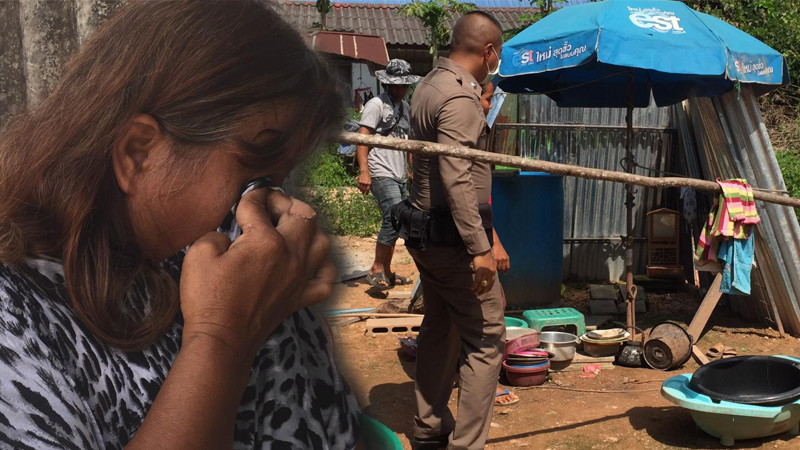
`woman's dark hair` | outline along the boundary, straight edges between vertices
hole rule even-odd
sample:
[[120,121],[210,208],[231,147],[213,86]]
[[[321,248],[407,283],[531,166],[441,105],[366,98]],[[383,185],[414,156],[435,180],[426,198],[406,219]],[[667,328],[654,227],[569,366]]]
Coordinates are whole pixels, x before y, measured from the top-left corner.
[[[129,121],[137,114],[150,114],[175,143],[173,150],[177,163],[204,157],[207,144],[233,140],[237,125],[267,105],[278,106],[289,100],[298,107],[296,117],[285,138],[267,148],[242,147],[241,162],[249,167],[266,168],[300,152],[308,152],[341,123],[341,102],[328,69],[292,28],[264,3],[254,0],[211,1],[205,0],[179,0],[175,1],[129,1],[69,61],[58,85],[43,103],[13,119],[0,137],[0,260],[14,264],[27,256],[48,255],[63,259],[66,286],[76,315],[96,336],[124,350],[142,349],[157,340],[174,321],[179,306],[177,285],[161,267],[147,262],[133,237],[132,224],[111,165],[111,149]],[[144,308],[144,315],[135,313],[128,296],[134,283],[143,283],[153,300]]]

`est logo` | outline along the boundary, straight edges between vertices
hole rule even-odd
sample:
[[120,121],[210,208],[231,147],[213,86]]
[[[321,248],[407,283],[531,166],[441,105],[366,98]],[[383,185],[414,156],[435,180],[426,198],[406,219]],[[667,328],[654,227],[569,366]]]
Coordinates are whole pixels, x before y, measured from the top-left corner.
[[640,28],[651,29],[664,33],[671,31],[674,33],[679,34],[685,33],[685,31],[680,25],[680,18],[673,15],[659,14],[644,12],[636,12],[629,15],[629,18],[633,24]]

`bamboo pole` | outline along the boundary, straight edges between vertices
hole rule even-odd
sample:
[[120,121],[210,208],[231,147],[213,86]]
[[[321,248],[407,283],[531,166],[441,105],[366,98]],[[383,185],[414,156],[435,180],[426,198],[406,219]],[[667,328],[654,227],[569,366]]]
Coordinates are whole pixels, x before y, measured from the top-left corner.
[[[400,150],[415,153],[450,156],[529,170],[582,178],[617,182],[658,189],[681,187],[689,187],[697,190],[721,193],[722,189],[716,182],[682,177],[670,177],[656,178],[614,171],[530,159],[478,150],[469,148],[414,140],[346,132],[340,132],[334,139],[341,143],[363,145]],[[800,199],[767,192],[753,190],[754,199],[766,202],[800,208]]]

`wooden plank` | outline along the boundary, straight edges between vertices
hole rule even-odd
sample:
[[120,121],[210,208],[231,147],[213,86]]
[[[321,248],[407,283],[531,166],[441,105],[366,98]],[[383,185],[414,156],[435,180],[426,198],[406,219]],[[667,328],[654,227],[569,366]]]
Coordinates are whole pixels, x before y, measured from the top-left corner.
[[710,361],[705,355],[699,347],[695,345],[693,345],[692,349],[692,353],[695,358],[697,361],[701,366],[709,363]]
[[387,299],[411,299],[413,290],[390,290],[387,294]]
[[[553,370],[552,365],[550,371],[555,373],[570,372],[583,372],[583,367],[587,364],[581,363],[577,363],[573,361],[573,363],[566,367],[557,370]],[[607,370],[613,370],[615,367],[615,365],[611,363],[593,363],[599,366],[601,372]]]
[[576,353],[573,359],[573,364],[583,364],[606,363],[613,363],[615,359],[615,356],[595,357],[583,354],[576,352]]
[[551,361],[550,371],[558,373],[561,372],[566,372],[583,371],[583,366],[592,364],[599,366],[601,370],[611,370],[615,367],[613,363],[616,356],[596,357],[586,355],[576,352],[573,358],[568,366],[562,367],[565,361],[561,361],[557,362]]
[[720,290],[722,276],[721,272],[716,274],[713,282],[691,322],[688,329],[688,333],[692,336],[694,343],[698,342],[711,314],[715,308],[722,294]]
[[768,281],[764,283],[767,294],[768,300],[781,338],[785,338],[786,334],[783,326],[779,311],[778,311],[777,307],[771,287],[771,283]]
[[772,311],[774,315],[776,324],[781,338],[785,338],[786,335],[778,309],[773,297],[770,294],[769,301],[772,308]]

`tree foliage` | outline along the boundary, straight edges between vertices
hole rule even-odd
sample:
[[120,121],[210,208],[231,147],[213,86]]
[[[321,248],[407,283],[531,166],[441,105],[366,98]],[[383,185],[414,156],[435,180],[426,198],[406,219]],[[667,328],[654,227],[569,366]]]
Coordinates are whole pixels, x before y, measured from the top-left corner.
[[[503,36],[504,40],[507,40],[513,37],[532,24],[540,20],[553,12],[564,0],[528,0],[532,8],[536,8],[535,12],[528,14],[521,14],[520,19],[521,24],[519,27],[510,29],[504,31]],[[589,0],[593,2],[598,0]]]
[[687,5],[695,9],[718,17],[759,39],[784,54],[788,61],[791,73],[800,74],[800,2],[783,0],[684,0]]
[[[777,152],[776,156],[789,194],[793,197],[800,198],[800,151],[790,151]],[[800,222],[800,209],[795,208],[795,214]]]
[[[794,0],[682,0],[688,6],[721,19],[746,32],[783,54],[788,64],[790,74],[796,81],[800,75],[800,1]],[[793,81],[789,86],[774,91],[768,95],[761,98],[761,110],[774,147],[778,150],[789,150],[800,151],[800,83]],[[504,39],[508,40],[530,25],[553,12],[563,0],[528,0],[532,7],[538,9],[534,13],[521,16],[523,26],[504,32]]]
[[320,16],[320,27],[322,30],[326,30],[326,15],[330,12],[331,6],[330,0],[316,0],[315,8],[319,12]]
[[778,150],[800,150],[800,84],[796,81],[800,75],[800,2],[787,0],[683,0],[688,6],[719,18],[750,34],[783,54],[788,63],[790,75],[795,78],[791,85],[785,88],[779,89],[761,99],[761,109],[774,147]]
[[412,2],[404,6],[400,9],[400,13],[404,14],[408,17],[414,17],[420,20],[426,29],[426,39],[429,45],[429,50],[435,65],[439,49],[447,45],[450,39],[450,28],[446,22],[452,18],[452,13],[465,13],[476,9],[476,5],[471,3],[463,3],[456,0],[431,0],[427,1],[417,0],[412,0]]

